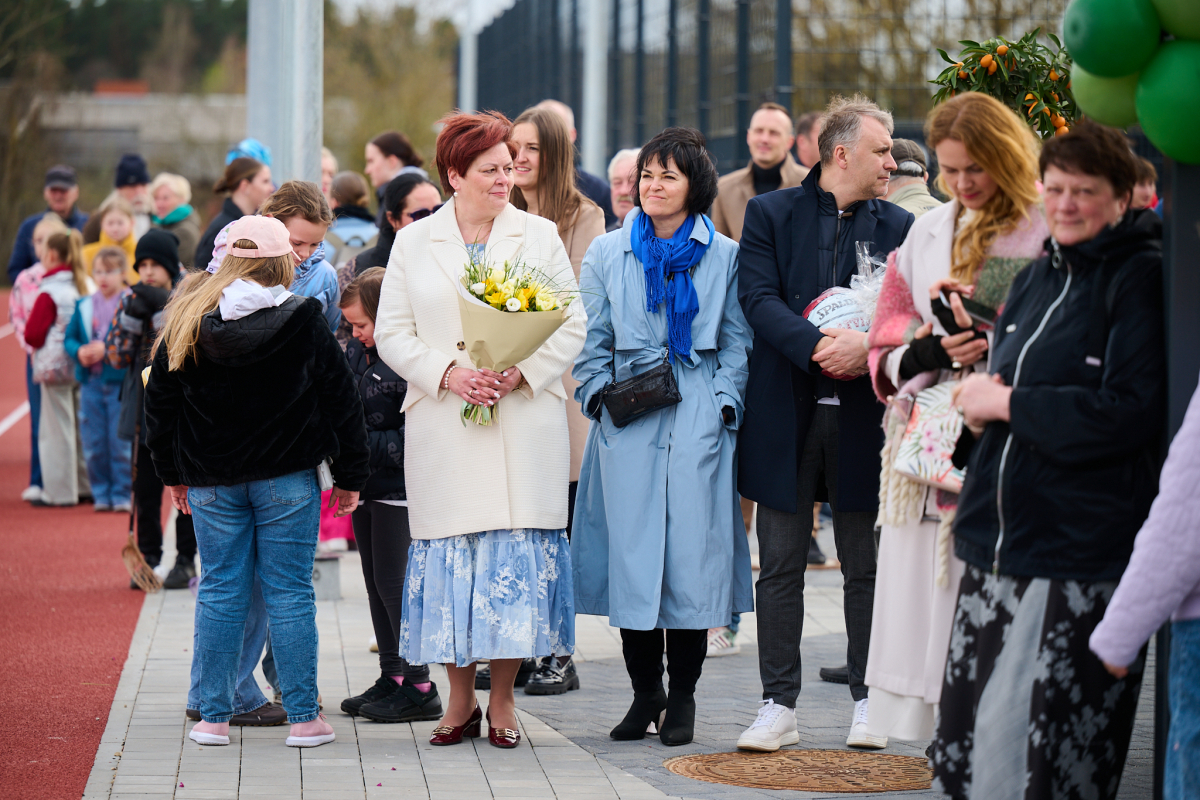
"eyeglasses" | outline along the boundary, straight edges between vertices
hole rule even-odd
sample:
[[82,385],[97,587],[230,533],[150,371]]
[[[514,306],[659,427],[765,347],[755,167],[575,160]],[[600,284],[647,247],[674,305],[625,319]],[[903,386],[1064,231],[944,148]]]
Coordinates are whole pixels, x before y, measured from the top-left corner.
[[429,216],[433,213],[433,209],[425,208],[413,210],[409,215],[414,222]]

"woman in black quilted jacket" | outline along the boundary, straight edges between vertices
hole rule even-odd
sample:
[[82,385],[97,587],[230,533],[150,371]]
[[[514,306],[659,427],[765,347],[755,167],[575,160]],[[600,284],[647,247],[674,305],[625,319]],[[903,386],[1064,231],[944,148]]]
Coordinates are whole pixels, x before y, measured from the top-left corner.
[[375,350],[374,325],[385,268],[375,266],[363,272],[343,290],[339,305],[353,332],[346,351],[364,407],[370,447],[370,477],[361,495],[362,504],[352,513],[354,532],[359,547],[377,645],[382,676],[366,692],[342,701],[342,711],[380,722],[406,722],[441,718],[442,706],[427,665],[413,666],[400,656],[398,641],[410,537],[404,477],[404,415],[402,409],[408,383],[380,359]]

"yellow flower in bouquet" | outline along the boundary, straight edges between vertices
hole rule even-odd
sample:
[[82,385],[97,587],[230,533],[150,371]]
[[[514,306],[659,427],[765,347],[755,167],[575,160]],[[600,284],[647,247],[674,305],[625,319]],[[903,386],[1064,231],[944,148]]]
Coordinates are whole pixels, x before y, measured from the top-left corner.
[[[467,351],[476,367],[502,371],[529,357],[562,325],[576,289],[571,271],[564,271],[571,284],[561,289],[554,276],[550,276],[520,260],[506,261],[501,264],[487,264],[481,257],[471,254],[464,269],[459,300],[460,314]],[[477,406],[465,401],[459,415],[465,425],[468,421],[490,426],[497,418],[498,406]]]

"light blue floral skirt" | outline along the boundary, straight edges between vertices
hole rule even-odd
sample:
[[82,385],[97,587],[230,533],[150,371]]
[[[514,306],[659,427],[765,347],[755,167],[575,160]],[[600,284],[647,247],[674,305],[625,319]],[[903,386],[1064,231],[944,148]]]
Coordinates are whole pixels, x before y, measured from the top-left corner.
[[431,540],[414,540],[410,547],[399,641],[401,655],[412,664],[444,663],[464,667],[480,659],[499,659],[572,654],[574,646],[574,604],[570,547],[564,530],[521,529],[488,531]]

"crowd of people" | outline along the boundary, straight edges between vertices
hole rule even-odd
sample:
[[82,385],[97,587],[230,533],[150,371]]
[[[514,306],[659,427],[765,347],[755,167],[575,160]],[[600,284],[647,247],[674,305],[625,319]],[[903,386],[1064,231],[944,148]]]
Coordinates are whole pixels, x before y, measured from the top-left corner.
[[[22,223],[9,265],[12,322],[25,351],[33,433],[29,503],[133,513],[144,560],[161,566],[163,492],[174,504],[177,557],[163,585],[180,589],[199,578],[188,716],[199,745],[228,745],[230,725],[291,725],[288,746],[315,747],[336,737],[320,710],[312,565],[318,548],[359,550],[381,669],[377,682],[339,705],[344,713],[382,723],[439,720],[429,742],[445,746],[483,735],[500,749],[520,745],[514,691],[561,696],[582,686],[573,658],[576,614],[603,615],[619,631],[633,698],[612,739],[691,742],[705,658],[736,653],[740,614],[757,610],[760,702],[737,747],[767,753],[799,742],[805,568],[825,561],[814,534],[827,503],[844,584],[847,663],[821,669],[822,678],[846,684],[854,704],[846,745],[881,750],[891,738],[927,741],[936,784],[949,797],[1115,796],[1129,745],[1150,634],[1173,615],[1167,796],[1182,799],[1200,766],[1195,676],[1200,657],[1200,553],[1196,531],[1200,401],[1194,401],[1162,467],[1166,387],[1160,218],[1153,171],[1120,132],[1086,120],[1044,143],[999,100],[966,92],[929,113],[923,144],[893,137],[892,115],[859,94],[793,120],[786,106],[765,102],[750,119],[747,166],[720,177],[700,132],[675,126],[611,158],[606,181],[578,168],[572,110],[550,99],[510,120],[496,112],[448,114],[442,121],[431,171],[403,133],[386,131],[365,144],[365,177],[322,151],[321,182],[273,182],[267,150],[251,139],[234,146],[215,191],[227,197],[203,229],[187,181],[127,154],[117,166],[114,191],[90,218],[78,210],[75,172],[59,165],[46,172],[46,211]],[[497,371],[471,362],[459,310],[465,264],[521,264],[563,277],[563,323],[525,359]],[[822,301],[851,287],[869,256],[883,263],[872,311],[837,328],[809,321]],[[472,405],[500,411],[488,426],[464,423]],[[445,665],[449,691],[440,694],[428,665]],[[260,662],[275,697],[266,697],[252,675]],[[755,583],[748,537],[758,541]]]

